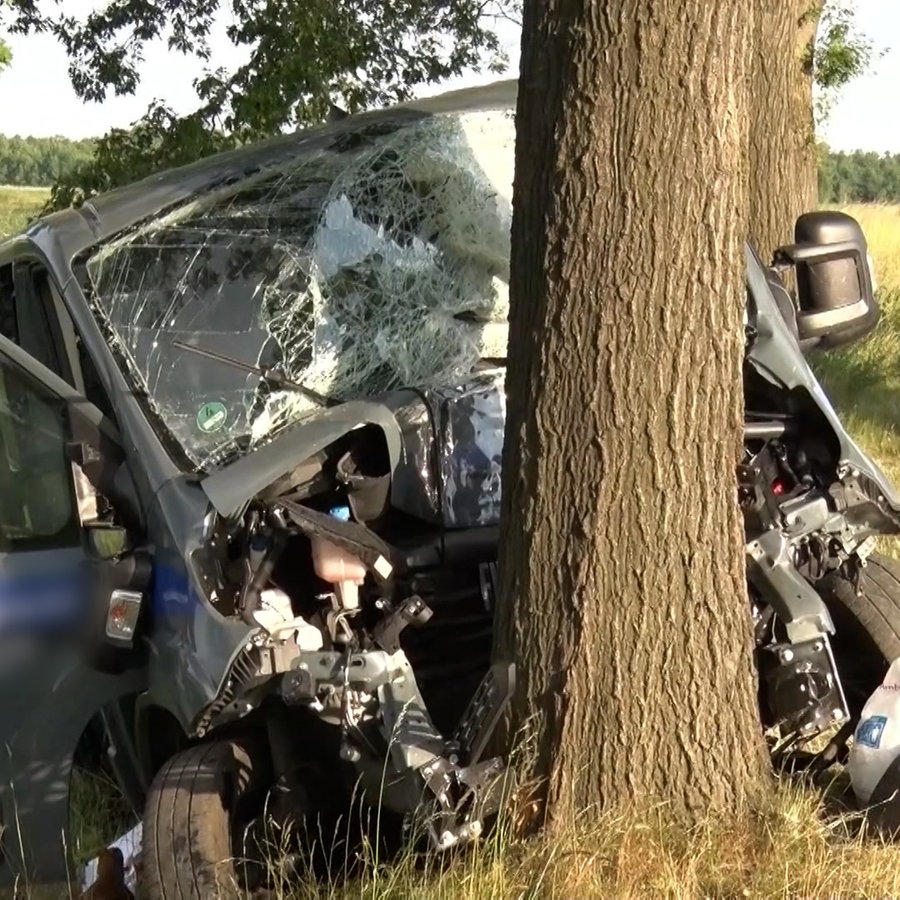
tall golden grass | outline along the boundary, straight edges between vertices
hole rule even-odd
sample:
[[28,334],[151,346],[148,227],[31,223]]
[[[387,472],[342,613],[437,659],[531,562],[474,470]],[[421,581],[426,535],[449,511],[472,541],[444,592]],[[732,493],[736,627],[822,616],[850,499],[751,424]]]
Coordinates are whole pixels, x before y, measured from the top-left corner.
[[371,859],[362,878],[326,882],[294,877],[276,885],[271,895],[279,900],[350,900],[355,897],[370,900],[511,900],[515,898],[573,900],[580,898],[639,898],[900,897],[900,850],[866,834],[857,815],[827,816],[816,797],[795,787],[780,786],[765,807],[750,809],[740,817],[722,818],[712,814],[689,830],[675,826],[663,807],[639,814],[629,809],[586,817],[556,830],[553,839],[514,840],[501,831],[456,858],[443,857],[424,865],[410,855],[381,865]]
[[24,227],[29,219],[38,213],[49,195],[49,191],[44,188],[39,188],[0,186],[0,239],[5,235],[14,233]]

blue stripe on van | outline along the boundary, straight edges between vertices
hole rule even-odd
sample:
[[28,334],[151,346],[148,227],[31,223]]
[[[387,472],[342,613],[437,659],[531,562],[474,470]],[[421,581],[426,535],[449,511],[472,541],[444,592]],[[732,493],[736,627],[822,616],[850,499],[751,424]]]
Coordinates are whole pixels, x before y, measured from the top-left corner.
[[23,575],[0,572],[0,635],[18,632],[63,631],[75,628],[84,620],[88,601],[87,574],[81,565],[52,572],[31,573]]

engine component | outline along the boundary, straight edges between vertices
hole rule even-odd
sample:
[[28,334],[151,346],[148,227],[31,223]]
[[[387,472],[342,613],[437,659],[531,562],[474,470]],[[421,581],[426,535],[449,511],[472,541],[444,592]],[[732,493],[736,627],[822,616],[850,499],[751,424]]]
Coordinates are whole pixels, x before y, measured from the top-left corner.
[[416,565],[401,579],[397,589],[401,597],[421,597],[433,613],[426,626],[403,629],[399,639],[416,672],[418,682],[436,723],[443,733],[451,734],[490,666],[493,633],[491,599],[493,589],[491,571],[496,559],[497,533],[489,534],[493,529],[473,529],[447,533],[440,546],[441,551],[432,562],[422,551],[417,551]]
[[495,812],[500,801],[497,784],[512,778],[499,759],[482,760],[483,752],[513,693],[514,667],[497,664],[489,670],[450,741],[434,726],[416,680],[414,669],[402,650],[391,654],[384,651],[297,653],[291,660],[274,648],[263,649],[261,672],[283,671],[279,693],[288,706],[306,706],[318,710],[321,718],[341,726],[341,757],[357,767],[364,787],[388,809],[405,814],[427,812],[427,830],[434,845],[443,850],[462,840],[478,837],[484,817]]
[[[270,538],[261,534],[254,535],[250,544],[247,565],[247,573],[239,605],[242,616],[247,623],[256,626],[254,615],[259,606],[262,592],[269,582],[275,567],[287,542],[287,533],[279,528]],[[253,569],[253,559],[259,560],[258,565]]]
[[389,653],[393,653],[401,649],[400,634],[408,625],[423,626],[432,618],[433,612],[419,596],[413,596],[404,601],[398,608],[390,612],[373,630],[373,642],[379,647]]
[[[320,579],[335,585],[339,609],[348,612],[355,612],[359,606],[359,586],[365,582],[367,570],[363,562],[349,552],[320,536],[314,535],[311,540],[314,571]],[[350,511],[348,507],[336,507],[329,512],[335,519],[345,522],[350,521]]]
[[797,733],[807,736],[821,732],[830,725],[845,723],[848,718],[848,707],[838,678],[830,646],[826,635],[813,640],[791,644],[787,643],[772,644],[761,648],[760,661],[761,675],[768,689],[768,699],[775,723],[786,733]]
[[260,606],[253,614],[255,621],[269,633],[273,640],[292,640],[302,651],[315,651],[323,648],[324,640],[321,631],[301,616],[294,616],[290,599],[284,592],[277,589],[267,589],[261,593]]
[[359,560],[372,575],[383,584],[391,575],[396,567],[396,551],[364,524],[345,520],[311,509],[293,501],[282,499],[279,504],[290,519],[306,537],[324,539]]
[[479,762],[491,736],[499,723],[499,719],[508,701],[513,695],[515,688],[515,666],[500,663],[492,666],[473,697],[454,735],[454,742],[469,765],[473,766]]
[[771,529],[746,544],[748,577],[765,601],[771,604],[784,625],[789,639],[795,643],[822,639],[827,633],[834,633],[834,626],[827,608],[815,590],[798,572],[793,561],[793,544],[781,530]]

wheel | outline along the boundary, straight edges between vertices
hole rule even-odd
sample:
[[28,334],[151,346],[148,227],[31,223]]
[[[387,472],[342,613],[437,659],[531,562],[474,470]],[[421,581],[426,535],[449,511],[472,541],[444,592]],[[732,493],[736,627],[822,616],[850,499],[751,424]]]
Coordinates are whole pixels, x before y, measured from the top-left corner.
[[207,898],[234,898],[247,896],[243,883],[243,867],[236,863],[241,856],[243,826],[251,817],[259,790],[249,752],[243,745],[230,741],[220,741],[192,747],[173,756],[156,775],[148,792],[143,822],[141,897],[150,900],[203,900]]
[[852,721],[857,720],[867,700],[882,681],[891,663],[900,656],[900,563],[875,552],[870,558],[861,576],[859,595],[847,578],[837,573],[828,576],[819,583],[818,590],[833,616],[836,632],[832,639],[832,647]]

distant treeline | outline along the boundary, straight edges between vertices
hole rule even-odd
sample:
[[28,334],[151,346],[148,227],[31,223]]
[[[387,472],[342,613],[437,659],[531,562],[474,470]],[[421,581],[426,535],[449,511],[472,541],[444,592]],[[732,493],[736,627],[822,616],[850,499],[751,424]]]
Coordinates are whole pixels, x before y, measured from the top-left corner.
[[60,137],[43,138],[0,135],[0,184],[23,186],[49,186],[60,176],[91,157],[94,143],[90,140],[75,141]]
[[900,202],[900,155],[856,151],[851,153],[831,152],[819,154],[819,187],[820,201],[824,203],[839,204],[854,202]]
[[[900,154],[881,154],[858,151],[850,153],[828,151],[821,147],[819,158],[819,180],[820,202],[838,204],[854,202],[900,202]],[[0,134],[0,184],[49,187],[61,176],[91,157],[93,146],[91,139],[75,141],[64,138],[8,137]]]

